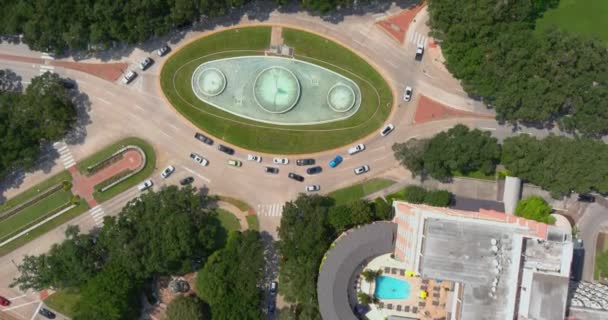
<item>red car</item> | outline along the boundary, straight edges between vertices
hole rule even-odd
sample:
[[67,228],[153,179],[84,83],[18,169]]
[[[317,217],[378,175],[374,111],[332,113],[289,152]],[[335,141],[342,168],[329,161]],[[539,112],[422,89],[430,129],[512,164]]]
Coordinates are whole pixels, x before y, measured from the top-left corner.
[[12,303],[9,300],[1,296],[0,297],[0,305],[4,306],[8,306]]

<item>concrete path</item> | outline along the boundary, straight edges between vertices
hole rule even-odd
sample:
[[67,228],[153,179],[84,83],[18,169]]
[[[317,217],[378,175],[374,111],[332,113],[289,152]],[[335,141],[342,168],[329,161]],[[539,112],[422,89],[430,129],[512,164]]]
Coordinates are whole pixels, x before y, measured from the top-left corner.
[[223,209],[233,214],[238,219],[240,226],[240,230],[243,231],[247,230],[249,227],[246,218],[246,216],[250,214],[246,211],[242,211],[237,207],[227,202],[222,201],[218,201],[218,208]]

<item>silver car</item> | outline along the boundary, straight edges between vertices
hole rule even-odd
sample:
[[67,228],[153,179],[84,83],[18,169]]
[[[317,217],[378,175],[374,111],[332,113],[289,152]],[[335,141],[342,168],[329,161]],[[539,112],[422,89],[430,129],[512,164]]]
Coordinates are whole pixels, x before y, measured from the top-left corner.
[[370,169],[368,165],[364,165],[359,167],[358,167],[354,169],[354,173],[357,175],[359,175],[368,172]]

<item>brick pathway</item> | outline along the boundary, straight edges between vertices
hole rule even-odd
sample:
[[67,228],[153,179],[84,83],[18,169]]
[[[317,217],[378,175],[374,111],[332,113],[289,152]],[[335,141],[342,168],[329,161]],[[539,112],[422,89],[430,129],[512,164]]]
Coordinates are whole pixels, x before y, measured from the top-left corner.
[[72,176],[73,180],[72,192],[77,195],[86,200],[90,208],[95,208],[98,204],[93,197],[94,186],[126,170],[135,170],[142,164],[143,159],[140,153],[134,150],[127,150],[124,154],[122,159],[101,170],[90,176],[83,175],[78,171],[77,166],[73,166],[68,169]]
[[412,8],[404,10],[397,14],[389,17],[376,23],[377,26],[385,32],[392,38],[403,45],[408,28],[410,24],[413,20],[416,15],[424,8],[425,4],[423,4]]
[[23,57],[19,56],[4,54],[0,54],[0,59],[16,61],[35,64],[56,66],[79,71],[84,72],[108,81],[114,82],[128,69],[128,63],[84,63],[63,61],[51,60],[47,60],[40,58]]
[[475,117],[493,119],[492,115],[469,112],[455,109],[422,95],[421,94],[414,117],[414,123],[423,123],[446,118],[467,117]]

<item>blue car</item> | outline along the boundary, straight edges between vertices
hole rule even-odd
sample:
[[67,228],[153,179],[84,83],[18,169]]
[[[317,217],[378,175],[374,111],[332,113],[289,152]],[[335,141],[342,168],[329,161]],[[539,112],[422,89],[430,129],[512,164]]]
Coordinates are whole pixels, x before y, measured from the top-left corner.
[[332,169],[333,168],[337,166],[342,162],[343,158],[339,155],[334,158],[334,159],[330,161],[329,165]]

